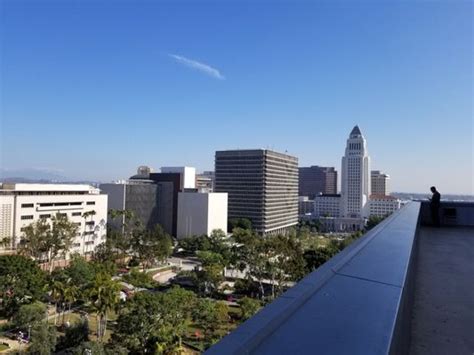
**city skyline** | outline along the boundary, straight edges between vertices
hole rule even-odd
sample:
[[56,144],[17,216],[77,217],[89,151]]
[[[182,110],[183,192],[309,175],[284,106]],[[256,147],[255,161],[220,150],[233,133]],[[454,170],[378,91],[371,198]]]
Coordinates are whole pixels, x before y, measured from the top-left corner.
[[390,174],[392,191],[429,193],[429,186],[436,185],[442,193],[474,194],[472,102],[472,41],[471,22],[472,4],[468,2],[439,3],[280,3],[231,4],[207,3],[182,5],[173,3],[123,2],[112,5],[106,2],[62,3],[57,2],[3,1],[2,6],[2,100],[0,134],[0,169],[5,170],[35,169],[54,172],[69,179],[107,181],[126,178],[133,174],[139,165],[162,166],[196,166],[199,171],[212,170],[216,150],[267,148],[297,156],[300,166],[318,165],[338,168],[347,132],[358,123],[369,142],[373,168]]

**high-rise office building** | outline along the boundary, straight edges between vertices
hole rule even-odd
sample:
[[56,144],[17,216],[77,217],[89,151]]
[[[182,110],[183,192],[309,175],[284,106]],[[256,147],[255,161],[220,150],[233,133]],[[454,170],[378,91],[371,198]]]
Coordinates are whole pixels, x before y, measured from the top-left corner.
[[332,167],[309,166],[311,167],[301,167],[298,169],[299,173],[299,196],[307,196],[311,200],[320,194],[337,194],[337,171]]
[[344,158],[342,158],[341,181],[341,203],[342,210],[342,217],[359,218],[369,217],[369,197],[371,193],[370,172],[370,160],[367,148],[367,143],[357,124],[352,130],[347,141]]
[[388,180],[390,179],[389,175],[377,170],[372,170],[371,173],[371,194],[378,195],[389,195],[390,193],[389,194]]
[[284,232],[289,227],[296,225],[298,221],[298,158],[266,149],[259,149],[255,150],[239,150],[217,151],[215,158],[215,192],[228,192],[228,218],[247,218],[251,220],[253,228],[259,233],[263,234]]

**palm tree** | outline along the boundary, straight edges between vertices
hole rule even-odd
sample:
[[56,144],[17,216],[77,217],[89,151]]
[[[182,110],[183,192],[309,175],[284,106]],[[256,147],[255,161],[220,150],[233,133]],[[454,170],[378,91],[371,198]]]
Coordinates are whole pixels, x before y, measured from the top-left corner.
[[54,324],[57,325],[58,315],[58,309],[62,304],[64,301],[64,297],[65,289],[66,287],[64,283],[58,280],[53,280],[51,286],[51,296],[54,301],[55,305],[55,319]]
[[116,281],[111,279],[110,275],[99,273],[96,277],[89,293],[89,297],[92,305],[97,313],[97,338],[101,342],[106,331],[107,317],[108,312],[114,309],[119,301],[120,284]]
[[[79,293],[79,287],[73,284],[72,285],[71,279],[68,279],[67,283],[65,286],[63,294],[65,303],[68,305],[68,310],[70,315],[72,304],[77,300]],[[65,312],[63,314],[63,318],[62,322],[64,325],[65,318],[64,316]]]

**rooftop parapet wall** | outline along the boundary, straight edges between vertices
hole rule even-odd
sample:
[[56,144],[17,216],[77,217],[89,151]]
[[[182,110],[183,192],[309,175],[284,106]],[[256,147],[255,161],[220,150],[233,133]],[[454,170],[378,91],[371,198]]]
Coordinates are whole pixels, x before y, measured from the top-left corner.
[[309,275],[234,331],[208,350],[205,354],[307,354],[311,353],[326,354],[377,354],[402,353],[407,349],[409,340],[409,316],[408,312],[412,297],[412,273],[420,207],[420,202],[412,202],[393,214],[364,236]]
[[[441,201],[439,212],[440,216],[440,221],[442,226],[474,226],[474,202],[461,202]],[[420,223],[424,225],[428,225],[432,224],[430,206],[428,201],[421,201]]]

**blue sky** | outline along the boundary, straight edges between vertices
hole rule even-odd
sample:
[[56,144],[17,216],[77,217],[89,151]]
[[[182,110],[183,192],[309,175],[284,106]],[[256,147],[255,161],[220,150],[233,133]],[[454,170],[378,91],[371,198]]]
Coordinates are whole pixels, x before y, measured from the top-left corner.
[[339,170],[347,136],[354,125],[358,123],[367,139],[373,168],[386,171],[392,178],[392,190],[399,191],[425,192],[433,184],[446,193],[474,193],[473,162],[472,2],[468,1],[344,1],[292,1],[285,2],[255,1],[22,1],[2,0],[2,20],[0,166],[4,169],[33,168],[51,170],[68,177],[106,181],[131,176],[139,165],[161,166],[180,165],[196,166],[200,170],[213,169],[214,150],[240,148],[271,148],[298,156],[301,165],[333,165]]

